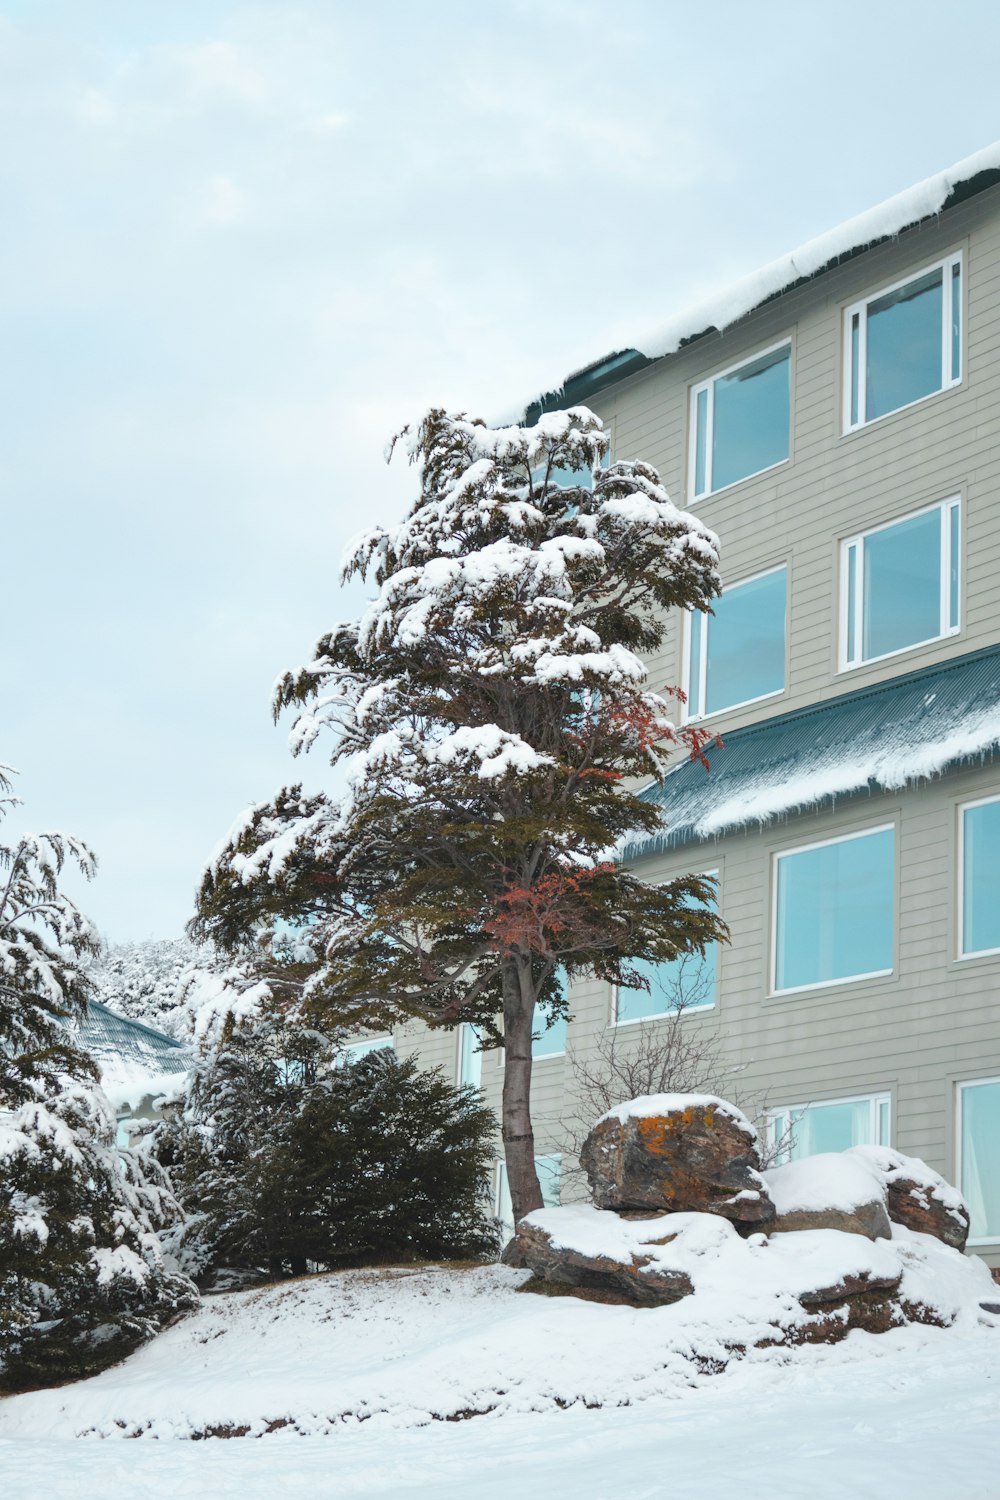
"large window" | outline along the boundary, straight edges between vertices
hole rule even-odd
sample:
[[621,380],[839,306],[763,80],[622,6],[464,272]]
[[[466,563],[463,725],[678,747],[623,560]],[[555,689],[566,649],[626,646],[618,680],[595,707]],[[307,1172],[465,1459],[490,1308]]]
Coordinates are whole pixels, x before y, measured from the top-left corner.
[[780,1161],[797,1160],[823,1152],[840,1152],[857,1145],[890,1145],[890,1098],[887,1093],[772,1109],[767,1113],[771,1147],[778,1149]]
[[[543,1206],[547,1208],[559,1206],[561,1199],[561,1155],[535,1156],[535,1166],[543,1199]],[[513,1213],[505,1162],[498,1162],[497,1167],[497,1181],[495,1207],[497,1216],[505,1226],[513,1227]]]
[[961,256],[956,255],[847,309],[845,316],[845,427],[849,431],[960,382],[962,371],[962,317]]
[[713,605],[714,613],[709,616],[695,610],[688,615],[687,718],[695,719],[782,692],[785,685],[787,569],[779,567],[724,589]]
[[952,499],[844,541],[842,552],[842,662],[850,668],[958,632],[959,623],[960,500]]
[[[351,1064],[375,1051],[386,1050],[393,1050],[393,1039],[390,1034],[372,1037],[350,1044],[346,1044],[339,1049],[336,1056],[337,1065]],[[301,1068],[302,1064],[292,1063],[287,1066],[291,1069]]]
[[892,826],[830,840],[777,855],[775,875],[773,989],[778,992],[828,985],[848,980],[887,974],[892,971],[894,948],[894,831]]
[[[632,965],[648,982],[649,989],[618,987],[615,999],[615,1022],[620,1024],[665,1016],[677,1011],[699,1010],[713,1007],[716,997],[716,947],[714,943],[707,946],[704,958],[696,953],[681,956],[670,962],[658,965],[640,960]],[[705,874],[715,876],[717,872],[712,871]]]
[[691,390],[691,448],[693,455],[691,492],[694,499],[715,492],[789,459],[790,415],[790,375],[791,345],[786,342],[724,371]]
[[964,957],[979,954],[1000,952],[1000,798],[995,797],[967,804],[960,811],[960,955]]
[[958,1094],[959,1186],[969,1208],[971,1218],[969,1244],[1000,1240],[1000,1078],[960,1084]]

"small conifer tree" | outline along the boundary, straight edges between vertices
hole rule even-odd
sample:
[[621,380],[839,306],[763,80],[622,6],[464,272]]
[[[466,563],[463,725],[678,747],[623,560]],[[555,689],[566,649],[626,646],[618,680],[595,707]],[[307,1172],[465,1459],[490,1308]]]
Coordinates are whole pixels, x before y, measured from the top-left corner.
[[633,961],[666,962],[725,936],[725,925],[707,908],[712,882],[692,875],[653,886],[615,862],[615,844],[658,827],[659,811],[636,789],[663,776],[680,748],[702,758],[707,736],[692,726],[677,727],[670,691],[651,691],[645,664],[660,647],[670,609],[706,610],[719,590],[717,540],[695,518],[674,508],[651,467],[640,462],[603,463],[608,444],[599,420],[584,407],[544,415],[535,427],[498,428],[433,410],[407,439],[420,472],[420,494],[399,525],[372,530],[351,547],[343,575],[368,577],[379,591],[364,616],[322,637],[311,663],[279,680],[273,708],[299,707],[292,747],[298,752],[332,729],[334,763],[345,765],[350,789],[339,802],[289,786],[242,818],[202,885],[195,931],[232,952],[247,948],[268,921],[290,921],[313,946],[306,1006],[321,1020],[383,1027],[414,1016],[436,1027],[475,1022],[489,1046],[504,1047],[502,1132],[515,1220],[541,1204],[530,1112],[532,1034],[544,1007],[551,1018],[566,1013],[562,974],[643,986]]

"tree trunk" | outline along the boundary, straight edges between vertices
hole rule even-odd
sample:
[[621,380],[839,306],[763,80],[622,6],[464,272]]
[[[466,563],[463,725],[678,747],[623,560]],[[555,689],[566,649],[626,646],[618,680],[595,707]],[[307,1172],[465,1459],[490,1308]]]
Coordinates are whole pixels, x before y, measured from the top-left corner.
[[504,1071],[502,1101],[502,1132],[508,1181],[515,1226],[524,1215],[544,1206],[535,1164],[534,1141],[530,1112],[530,1093],[532,1062],[531,1038],[534,1013],[534,996],[530,960],[511,958],[503,966],[504,1026]]

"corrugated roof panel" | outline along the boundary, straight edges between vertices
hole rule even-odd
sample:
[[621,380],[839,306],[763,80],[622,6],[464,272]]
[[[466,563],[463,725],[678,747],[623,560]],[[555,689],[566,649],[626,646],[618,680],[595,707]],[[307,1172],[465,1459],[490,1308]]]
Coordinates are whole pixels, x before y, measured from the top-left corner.
[[79,1030],[80,1044],[97,1059],[110,1056],[126,1058],[145,1065],[153,1072],[172,1073],[187,1071],[191,1064],[186,1050],[180,1042],[153,1028],[120,1015],[98,1001],[89,1003],[87,1015]]
[[777,817],[866,790],[894,790],[962,764],[990,758],[1000,741],[1000,646],[995,646],[727,734],[723,746],[709,752],[710,771],[697,762],[682,763],[642,795],[663,809],[663,831],[623,846],[622,859],[630,860],[753,825],[762,826]]

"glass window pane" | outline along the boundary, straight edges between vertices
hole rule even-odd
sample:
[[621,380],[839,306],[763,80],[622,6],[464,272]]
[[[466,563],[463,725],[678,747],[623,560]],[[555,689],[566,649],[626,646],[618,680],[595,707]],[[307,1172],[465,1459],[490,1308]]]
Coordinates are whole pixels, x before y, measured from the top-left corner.
[[963,953],[972,953],[1000,948],[1000,800],[964,809],[963,852]]
[[622,1022],[664,1015],[680,1008],[708,1007],[715,1004],[716,978],[716,959],[715,944],[710,944],[703,958],[696,953],[683,955],[668,963],[658,965],[637,959],[632,966],[649,982],[649,990],[621,986],[618,991],[616,1020]]
[[878,1135],[877,1144],[888,1146],[890,1142],[890,1103],[888,1099],[878,1101]]
[[695,472],[695,495],[704,494],[706,487],[706,458],[707,436],[708,392],[707,388],[698,392],[696,399],[696,443]]
[[949,518],[950,540],[949,613],[949,628],[957,630],[959,623],[959,564],[960,558],[959,505],[955,504],[950,507]]
[[960,266],[956,264],[952,269],[951,338],[951,378],[958,381],[961,373],[961,287]]
[[535,1158],[535,1166],[545,1208],[559,1206],[561,1194],[561,1156],[541,1156]]
[[459,1086],[469,1085],[477,1088],[481,1086],[482,1062],[482,1054],[479,1049],[480,1041],[479,1031],[473,1024],[463,1023],[460,1030]]
[[713,603],[715,614],[707,619],[708,661],[705,714],[784,689],[785,664],[786,569],[779,570],[727,590]]
[[699,611],[693,611],[690,616],[690,643],[689,690],[688,713],[690,717],[700,716],[703,711],[701,699],[701,677],[704,630],[706,617]]
[[789,458],[790,403],[789,388],[790,350],[787,346],[714,381],[714,396],[711,487],[714,491]]
[[846,653],[848,662],[856,661],[856,609],[857,597],[856,593],[857,555],[857,545],[851,545],[847,552],[847,634]]
[[894,855],[894,833],[889,829],[779,857],[777,875],[776,989],[785,990],[893,969]]
[[860,1100],[810,1106],[803,1110],[794,1110],[791,1124],[793,1137],[790,1153],[791,1159],[799,1159],[824,1152],[841,1152],[855,1145],[872,1144],[872,1114],[871,1099],[865,1098]]
[[969,1207],[971,1219],[970,1240],[1000,1239],[1000,1082],[963,1086],[961,1093],[962,1136],[961,1145],[961,1190]]
[[881,530],[864,539],[864,587],[863,656],[866,660],[938,637],[941,629],[941,512],[936,509]]
[[[564,1053],[566,1048],[567,1024],[565,1016],[559,1017],[551,1026],[547,1026],[548,1014],[547,1008],[541,1006],[536,1009],[533,1026],[532,1057],[539,1058]],[[565,993],[565,981],[561,978],[561,987]]]
[[859,366],[860,316],[856,312],[852,317],[851,332],[851,425],[857,424],[859,409]]
[[871,420],[940,389],[942,385],[942,271],[936,270],[868,304],[867,321],[866,419]]

